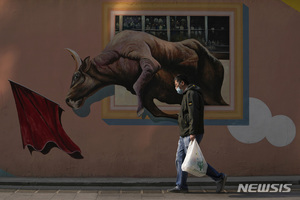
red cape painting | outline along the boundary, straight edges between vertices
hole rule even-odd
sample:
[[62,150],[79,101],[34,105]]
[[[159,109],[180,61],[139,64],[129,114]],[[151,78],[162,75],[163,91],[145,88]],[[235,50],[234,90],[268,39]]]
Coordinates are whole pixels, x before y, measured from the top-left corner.
[[70,139],[64,130],[61,123],[61,116],[63,109],[59,107],[59,105],[48,99],[14,82],[10,81],[10,82],[15,100],[20,124],[21,134],[22,134],[23,148],[27,146],[30,152],[34,151],[38,151],[44,154],[49,153],[52,148],[56,147],[64,151],[72,157],[78,159],[82,159],[81,151],[79,147]]

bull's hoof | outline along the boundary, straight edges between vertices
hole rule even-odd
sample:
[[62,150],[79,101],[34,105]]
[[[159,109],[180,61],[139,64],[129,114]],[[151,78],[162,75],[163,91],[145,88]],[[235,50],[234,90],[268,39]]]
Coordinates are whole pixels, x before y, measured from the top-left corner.
[[137,112],[137,116],[140,117],[142,117],[140,116],[144,113],[145,109],[143,108],[139,109]]

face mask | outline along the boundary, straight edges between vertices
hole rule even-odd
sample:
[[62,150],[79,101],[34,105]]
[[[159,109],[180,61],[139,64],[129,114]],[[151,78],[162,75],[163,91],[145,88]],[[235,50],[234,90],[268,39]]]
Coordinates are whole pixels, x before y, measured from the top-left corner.
[[183,90],[178,87],[177,86],[176,90],[178,94],[183,94]]

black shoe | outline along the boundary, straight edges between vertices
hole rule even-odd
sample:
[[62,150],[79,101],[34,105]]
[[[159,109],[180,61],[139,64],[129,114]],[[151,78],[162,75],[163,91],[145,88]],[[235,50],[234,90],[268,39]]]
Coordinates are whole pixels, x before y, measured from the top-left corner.
[[177,186],[169,190],[167,190],[167,192],[176,193],[188,193],[188,189],[181,189]]
[[222,179],[218,182],[217,183],[217,187],[216,192],[219,193],[223,191],[224,189],[227,178],[227,175],[225,174],[224,173]]

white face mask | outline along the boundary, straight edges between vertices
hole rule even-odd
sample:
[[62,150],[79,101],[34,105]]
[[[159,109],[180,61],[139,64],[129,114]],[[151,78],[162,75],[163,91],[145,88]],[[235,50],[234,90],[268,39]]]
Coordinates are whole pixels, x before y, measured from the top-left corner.
[[183,90],[178,87],[177,86],[176,90],[178,94],[183,94]]

